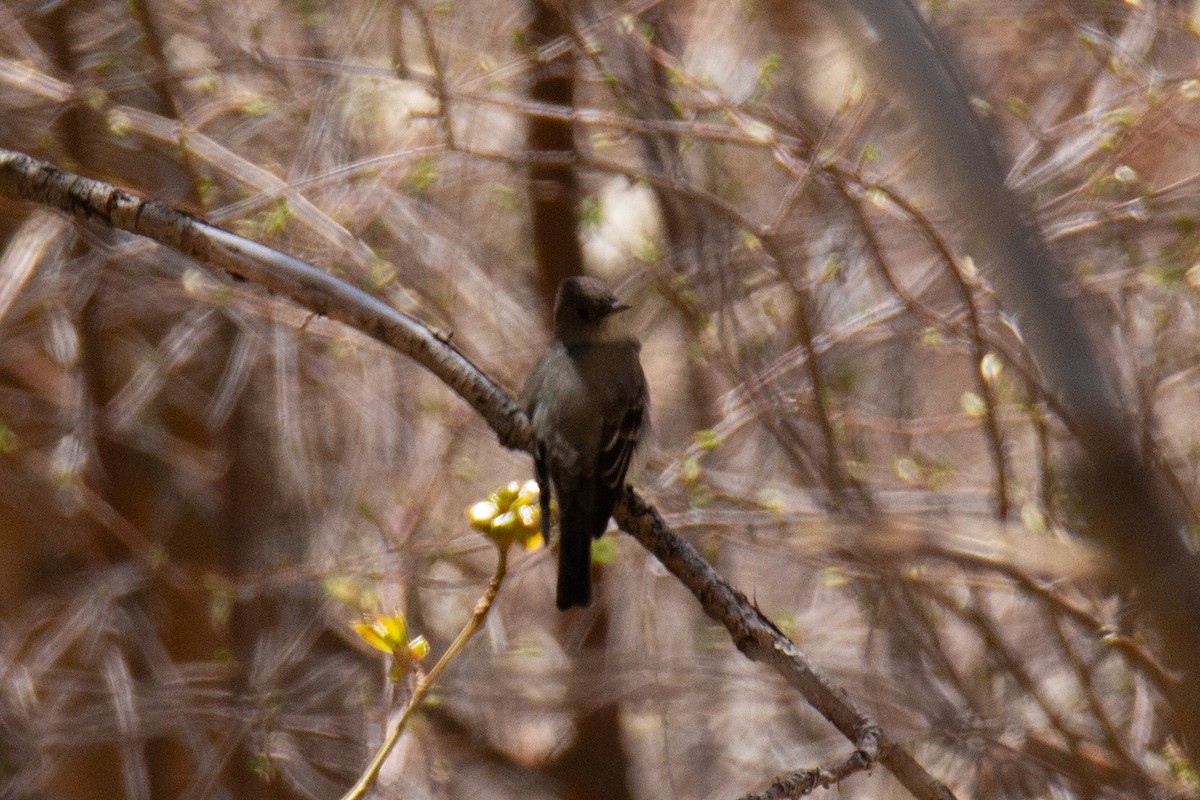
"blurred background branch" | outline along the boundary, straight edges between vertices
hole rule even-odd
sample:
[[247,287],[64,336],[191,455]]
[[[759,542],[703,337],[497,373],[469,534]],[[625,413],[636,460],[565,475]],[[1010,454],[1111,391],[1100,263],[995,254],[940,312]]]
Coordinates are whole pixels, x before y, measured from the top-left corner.
[[[1167,665],[1181,675],[1178,690],[1171,694],[1176,726],[1195,762],[1200,762],[1200,586],[1200,561],[1191,540],[1200,520],[1188,513],[1186,500],[1168,477],[1151,443],[1142,441],[1117,397],[1112,358],[1102,359],[1092,344],[1085,325],[1067,295],[1066,277],[1038,230],[1029,223],[1020,199],[1007,190],[1003,171],[952,63],[912,3],[857,0],[852,3],[878,38],[881,70],[903,93],[929,137],[932,151],[928,158],[951,199],[959,204],[961,221],[973,249],[990,268],[987,273],[1002,308],[1019,321],[1019,330],[1052,393],[1063,403],[1082,453],[1077,465],[1081,509],[1088,521],[1083,530],[1109,552],[1112,574],[1147,603],[1162,641]],[[987,403],[989,425],[994,431],[993,403]]]

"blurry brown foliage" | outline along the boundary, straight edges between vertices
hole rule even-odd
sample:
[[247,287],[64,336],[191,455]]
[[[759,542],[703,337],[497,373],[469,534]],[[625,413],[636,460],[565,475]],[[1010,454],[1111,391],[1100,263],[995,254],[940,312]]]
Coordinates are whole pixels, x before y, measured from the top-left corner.
[[[654,402],[655,442],[632,480],[704,554],[934,773],[964,798],[1193,796],[1200,787],[1171,728],[1170,685],[1136,597],[1118,593],[1076,535],[1086,522],[1071,469],[1077,447],[1021,341],[1021,320],[1001,313],[910,115],[873,70],[870,39],[846,39],[820,4],[697,0],[658,3],[382,2],[12,2],[0,6],[0,144],[162,200],[317,264],[442,329],[496,379],[515,389],[545,340],[545,299],[571,214],[582,262],[633,302]],[[0,196],[0,797],[334,797],[359,775],[396,704],[383,661],[348,628],[363,612],[405,608],[410,628],[442,650],[467,618],[491,571],[491,548],[464,519],[464,508],[532,468],[425,371],[356,333],[159,247]],[[951,2],[923,3],[929,23],[967,65],[973,99],[1012,166],[1008,179],[1053,247],[1096,341],[1112,365],[1138,437],[1160,460],[1191,510],[1200,502],[1200,443],[1194,423],[1200,356],[1200,141],[1199,14],[1183,3]],[[546,551],[516,556],[494,610],[383,770],[381,792],[416,797],[732,797],[763,787],[771,776],[844,758],[847,744],[775,676],[743,659],[688,595],[626,537],[614,537],[590,610],[558,615]],[[882,797],[904,794],[883,769],[850,777],[839,791]]]

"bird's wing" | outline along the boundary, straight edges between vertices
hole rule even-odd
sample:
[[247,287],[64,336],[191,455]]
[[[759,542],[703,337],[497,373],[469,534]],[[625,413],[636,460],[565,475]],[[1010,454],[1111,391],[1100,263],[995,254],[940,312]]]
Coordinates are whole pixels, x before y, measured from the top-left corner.
[[535,366],[527,378],[518,401],[529,417],[537,436],[534,448],[535,475],[539,490],[539,504],[541,515],[541,529],[545,543],[549,545],[551,538],[551,515],[550,510],[552,491],[551,468],[552,456],[547,442],[543,440],[544,431],[537,430],[542,417],[537,406],[547,375],[554,359],[560,357],[558,350],[552,346]]
[[551,484],[548,457],[544,443],[538,441],[535,445],[534,459],[536,480],[539,490],[540,526],[545,546],[549,546],[551,539],[550,527],[551,515]]
[[594,506],[596,518],[592,522],[593,535],[597,537],[603,534],[612,511],[623,490],[625,477],[645,423],[646,405],[644,391],[637,403],[626,407],[620,415],[604,421],[601,433],[601,448],[596,466],[598,479],[594,485],[596,500]]
[[636,404],[626,408],[621,415],[611,420],[605,420],[601,433],[601,447],[598,463],[598,471],[601,482],[606,489],[619,490],[623,483],[634,451],[640,439],[646,415],[646,406],[643,396]]

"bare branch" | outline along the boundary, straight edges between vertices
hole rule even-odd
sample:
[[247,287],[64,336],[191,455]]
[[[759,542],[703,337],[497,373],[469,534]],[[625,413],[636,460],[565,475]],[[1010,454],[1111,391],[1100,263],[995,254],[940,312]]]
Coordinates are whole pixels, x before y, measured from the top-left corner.
[[829,788],[852,774],[869,769],[872,764],[863,756],[862,752],[857,750],[844,761],[829,768],[821,767],[800,770],[789,775],[779,777],[765,790],[744,796],[741,800],[787,800],[804,796],[820,788]]
[[404,353],[423,365],[480,413],[508,448],[528,450],[532,439],[526,421],[510,395],[449,342],[453,332],[440,332],[402,313],[377,298],[305,262],[248,239],[229,233],[158,201],[146,201],[110,185],[59,170],[52,165],[12,151],[0,150],[0,190],[70,213],[79,219],[98,221],[110,227],[148,237],[241,279],[286,297],[315,312],[344,323]]
[[803,695],[808,702],[857,747],[856,752],[869,763],[881,762],[917,798],[950,798],[954,796],[946,786],[932,777],[902,748],[888,739],[877,722],[855,704],[845,690],[806,656],[763,614],[743,594],[732,587],[692,546],[670,530],[657,510],[630,489],[614,515],[621,528],[632,535],[664,564],[697,598],[708,615],[725,626],[738,649],[750,659],[770,666]]

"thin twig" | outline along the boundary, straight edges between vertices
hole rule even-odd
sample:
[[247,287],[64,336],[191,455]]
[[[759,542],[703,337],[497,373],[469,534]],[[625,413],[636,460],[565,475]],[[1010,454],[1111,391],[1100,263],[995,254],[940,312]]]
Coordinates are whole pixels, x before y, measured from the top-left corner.
[[451,150],[455,149],[455,140],[451,115],[451,97],[445,75],[444,61],[436,44],[428,14],[413,0],[403,0],[403,6],[409,9],[416,18],[433,74],[433,86],[439,102],[439,117],[445,136],[446,145]]
[[855,751],[847,759],[831,767],[817,767],[801,770],[778,778],[765,790],[744,796],[741,800],[789,800],[807,795],[819,788],[825,788],[835,785],[850,775],[870,768],[871,764],[862,755],[861,751]]
[[411,697],[399,719],[387,736],[369,765],[352,788],[343,796],[342,800],[360,800],[377,777],[380,770],[404,731],[407,722],[423,701],[439,676],[481,626],[492,606],[507,570],[507,548],[498,548],[499,556],[496,570],[485,593],[476,606],[470,619],[446,651],[430,671],[418,680]]

